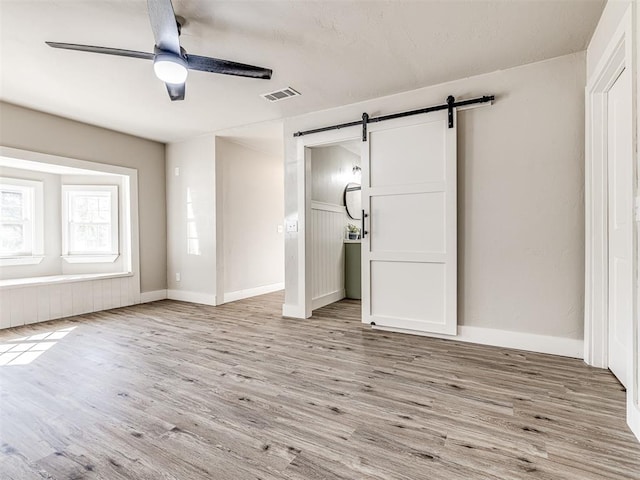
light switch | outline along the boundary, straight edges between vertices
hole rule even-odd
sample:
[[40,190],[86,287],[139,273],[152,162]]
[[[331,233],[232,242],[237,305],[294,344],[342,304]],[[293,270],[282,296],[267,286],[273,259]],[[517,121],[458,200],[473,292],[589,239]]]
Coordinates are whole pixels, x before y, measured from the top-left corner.
[[277,232],[279,233],[283,233],[283,225],[278,225],[277,228]]
[[174,170],[174,174],[175,176],[179,176],[180,174],[180,169],[179,167],[175,167]]

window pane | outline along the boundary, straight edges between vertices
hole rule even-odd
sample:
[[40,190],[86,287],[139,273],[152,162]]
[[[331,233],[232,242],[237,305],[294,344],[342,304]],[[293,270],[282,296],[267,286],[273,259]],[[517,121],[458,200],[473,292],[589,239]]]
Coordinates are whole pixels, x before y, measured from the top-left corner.
[[0,252],[4,254],[22,252],[24,251],[24,240],[23,225],[19,224],[0,224]]
[[22,206],[7,206],[3,205],[0,209],[0,214],[3,222],[20,221],[24,220],[23,219],[23,210]]
[[89,195],[72,195],[70,205],[70,214],[72,222],[83,223],[103,223],[111,221],[111,199],[109,193],[98,193]]
[[71,217],[72,222],[84,222],[89,221],[89,215],[87,201],[86,197],[74,196],[72,198],[70,211]]
[[102,224],[80,224],[76,223],[70,225],[70,248],[72,252],[91,253],[106,253],[111,252],[111,226]]
[[10,190],[2,190],[0,193],[0,220],[4,222],[21,222],[24,218],[24,213],[23,209],[24,201],[23,192],[19,192]]
[[23,196],[22,192],[10,191],[2,191],[1,196],[1,202],[2,206],[17,206],[21,208],[23,204]]

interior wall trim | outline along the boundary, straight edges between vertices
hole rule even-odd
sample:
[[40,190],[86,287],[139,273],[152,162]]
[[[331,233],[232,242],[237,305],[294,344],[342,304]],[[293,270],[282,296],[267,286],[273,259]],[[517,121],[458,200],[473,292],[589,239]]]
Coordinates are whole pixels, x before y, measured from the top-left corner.
[[580,339],[542,335],[530,333],[478,327],[458,325],[458,336],[444,335],[379,326],[372,326],[373,329],[424,336],[471,343],[522,350],[539,353],[550,354],[574,358],[583,359],[584,351],[584,341]]
[[167,289],[167,298],[173,300],[183,301],[193,303],[215,306],[217,305],[216,301],[216,297],[217,296],[199,292],[185,291],[181,290]]
[[256,296],[274,292],[284,289],[284,282],[276,283],[253,288],[224,293],[223,303],[227,303]]
[[292,304],[283,304],[282,309],[282,316],[288,318],[305,319],[305,313],[304,304],[303,306]]
[[147,303],[166,299],[168,298],[167,293],[167,289],[163,289],[159,290],[146,292],[141,292],[141,296],[140,303]]
[[338,301],[344,299],[346,295],[344,287],[343,289],[332,292],[312,299],[312,309],[314,310],[325,306]]

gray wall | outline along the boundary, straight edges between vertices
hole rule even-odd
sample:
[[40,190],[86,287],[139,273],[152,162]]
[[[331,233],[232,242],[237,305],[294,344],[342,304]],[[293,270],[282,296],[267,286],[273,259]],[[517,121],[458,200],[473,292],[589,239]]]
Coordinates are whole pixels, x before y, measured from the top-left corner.
[[[581,52],[545,61],[294,118],[285,121],[285,219],[295,221],[302,206],[298,204],[299,175],[294,132],[359,119],[364,111],[373,116],[441,104],[450,93],[461,99],[494,93],[497,99],[494,105],[460,112],[458,116],[459,214],[459,324],[464,325],[579,339],[583,337],[584,251],[584,112],[585,53]],[[298,238],[302,231],[285,236],[285,310],[299,311]],[[356,127],[352,131],[357,138],[362,132]]]
[[216,142],[216,161],[220,163],[222,179],[222,233],[223,249],[224,293],[230,293],[284,283],[284,234],[278,231],[278,225],[282,225],[284,213],[284,186],[282,157],[272,155],[217,137]]
[[[213,134],[208,134],[181,142],[167,144],[168,244],[168,282],[170,296],[221,304],[226,293],[234,293],[282,283],[284,279],[284,258],[283,233],[277,232],[283,217],[283,173],[282,158],[252,149]],[[189,254],[187,246],[187,194],[191,197],[194,224],[199,240],[200,254]],[[176,281],[177,272],[182,280]]]
[[166,274],[166,210],[165,187],[165,149],[164,144],[132,136],[9,104],[0,102],[0,145],[37,152],[138,169],[139,195],[139,215],[141,286],[141,292],[167,289]]

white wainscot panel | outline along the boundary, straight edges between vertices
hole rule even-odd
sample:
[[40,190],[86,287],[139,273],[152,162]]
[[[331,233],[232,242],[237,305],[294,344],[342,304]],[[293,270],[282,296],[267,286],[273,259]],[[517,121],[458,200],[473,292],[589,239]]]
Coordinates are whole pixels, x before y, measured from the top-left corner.
[[50,319],[61,318],[62,315],[61,285],[49,285],[49,291],[50,313]]
[[7,328],[11,327],[11,315],[10,291],[6,290],[0,292],[0,329]]
[[38,306],[37,321],[40,322],[46,321],[52,318],[50,308],[50,300],[49,285],[37,286],[37,304]]
[[311,263],[312,291],[312,308],[315,309],[344,298],[344,244],[345,228],[349,221],[344,207],[313,202],[311,213],[311,247],[312,259]]
[[11,327],[20,326],[25,324],[24,296],[25,291],[24,287],[19,289],[15,289],[10,291],[9,299],[10,299],[9,311],[10,313],[10,323]]
[[135,290],[136,282],[132,281],[130,276],[103,279],[89,278],[68,280],[63,276],[37,278],[33,284],[29,284],[22,280],[20,285],[6,286],[0,286],[0,329],[18,326],[113,308],[134,304],[139,295]]
[[37,291],[37,287],[29,287],[24,289],[23,296],[23,316],[24,324],[38,323],[38,312]]
[[104,301],[102,293],[102,281],[98,280],[91,282],[93,302],[93,311],[99,311],[104,310]]

